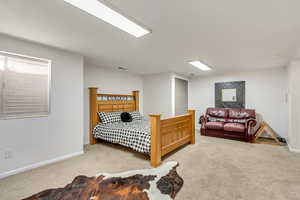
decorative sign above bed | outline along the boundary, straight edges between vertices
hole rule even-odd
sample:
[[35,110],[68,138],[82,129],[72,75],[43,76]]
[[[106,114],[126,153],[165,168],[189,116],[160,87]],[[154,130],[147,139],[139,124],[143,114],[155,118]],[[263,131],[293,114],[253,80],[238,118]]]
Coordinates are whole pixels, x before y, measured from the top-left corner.
[[229,82],[215,83],[215,107],[218,108],[245,108],[245,81],[236,81],[234,82]]
[[123,95],[125,96],[111,95],[100,95],[102,96],[98,96],[97,99],[99,101],[133,101],[133,97],[131,96],[126,95],[128,96]]

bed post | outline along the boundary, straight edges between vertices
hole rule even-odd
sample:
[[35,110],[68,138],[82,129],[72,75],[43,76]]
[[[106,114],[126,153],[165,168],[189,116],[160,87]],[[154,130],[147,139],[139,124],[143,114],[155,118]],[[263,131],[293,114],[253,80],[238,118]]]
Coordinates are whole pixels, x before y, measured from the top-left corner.
[[192,115],[192,131],[191,140],[191,144],[195,144],[195,110],[188,110],[188,113]]
[[156,167],[160,165],[161,161],[161,136],[160,129],[161,129],[160,125],[160,121],[161,115],[150,115],[151,129],[151,155],[150,153],[151,161],[151,165],[152,167]]
[[135,103],[135,111],[139,111],[139,91],[134,91],[132,92],[134,97]]
[[96,144],[97,142],[96,138],[94,138],[93,134],[93,130],[94,128],[97,124],[97,106],[97,94],[98,88],[89,88],[90,98],[90,129],[89,134],[90,144]]

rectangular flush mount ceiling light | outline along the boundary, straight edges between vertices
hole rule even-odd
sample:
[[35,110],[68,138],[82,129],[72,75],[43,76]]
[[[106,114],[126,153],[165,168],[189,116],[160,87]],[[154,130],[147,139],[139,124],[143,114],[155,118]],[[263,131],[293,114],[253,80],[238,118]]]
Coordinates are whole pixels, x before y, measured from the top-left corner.
[[140,37],[150,33],[150,31],[133,22],[127,18],[110,8],[102,3],[98,0],[63,0],[66,2],[102,20],[126,32],[136,37]]
[[207,71],[212,70],[210,67],[200,61],[192,61],[188,63],[192,65],[193,65],[193,66],[198,68],[203,71]]

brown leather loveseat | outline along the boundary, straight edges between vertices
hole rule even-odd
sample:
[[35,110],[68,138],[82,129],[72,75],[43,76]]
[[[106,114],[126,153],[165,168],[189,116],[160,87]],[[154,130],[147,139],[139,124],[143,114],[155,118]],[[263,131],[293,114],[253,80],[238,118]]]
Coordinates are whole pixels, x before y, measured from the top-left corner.
[[217,137],[240,140],[248,142],[252,141],[255,135],[254,128],[256,124],[256,117],[255,110],[249,109],[236,109],[214,108],[208,108],[205,115],[201,116],[200,120],[201,124],[201,135]]

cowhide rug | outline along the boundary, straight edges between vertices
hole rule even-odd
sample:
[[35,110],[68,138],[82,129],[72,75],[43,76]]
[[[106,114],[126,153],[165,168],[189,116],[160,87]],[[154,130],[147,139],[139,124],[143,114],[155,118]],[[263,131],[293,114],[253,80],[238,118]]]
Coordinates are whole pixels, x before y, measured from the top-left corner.
[[23,200],[170,200],[174,199],[182,187],[184,182],[182,178],[177,173],[176,168],[179,166],[177,162],[169,162],[159,167],[154,169],[138,170],[115,174],[99,174],[94,177],[79,176],[74,179],[71,184],[69,184],[63,188],[51,189],[41,192]]

